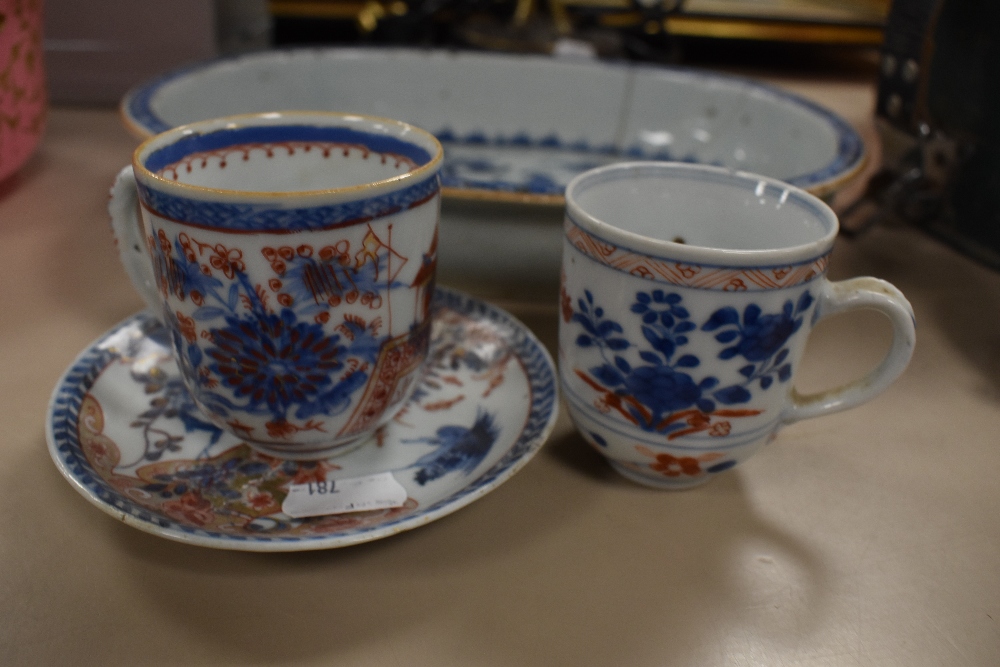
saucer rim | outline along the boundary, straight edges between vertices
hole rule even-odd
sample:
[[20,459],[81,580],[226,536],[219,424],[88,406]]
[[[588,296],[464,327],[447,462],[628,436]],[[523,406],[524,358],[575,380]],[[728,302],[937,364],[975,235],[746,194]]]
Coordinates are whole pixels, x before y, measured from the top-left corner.
[[[543,386],[552,388],[548,400],[530,399],[525,423],[520,433],[497,462],[460,488],[429,504],[426,511],[404,517],[388,525],[379,525],[342,535],[335,534],[325,536],[257,538],[227,535],[219,532],[163,526],[115,506],[102,498],[73,473],[70,462],[65,461],[60,453],[53,424],[60,399],[68,390],[77,392],[83,384],[94,381],[86,376],[96,369],[97,359],[87,361],[99,344],[124,326],[143,318],[156,319],[148,310],[139,311],[121,320],[94,339],[78,353],[57,380],[46,409],[45,433],[47,449],[57,469],[73,489],[106,514],[133,528],[174,542],[223,550],[251,552],[294,552],[340,548],[382,539],[423,526],[459,510],[478,500],[507,481],[523,468],[541,449],[550,437],[560,413],[560,390],[556,366],[547,348],[529,328],[505,309],[461,291],[437,285],[433,302],[436,308],[447,308],[475,318],[485,318],[507,325],[520,339],[512,342],[511,348],[522,361],[529,385],[535,385],[541,376]],[[518,446],[535,412],[543,415],[546,409],[548,413],[536,434],[523,444],[524,451],[514,460],[505,463],[506,454]],[[524,349],[533,350],[537,356],[532,364],[520,353]],[[126,499],[128,503],[151,517],[158,515]],[[538,374],[547,370],[548,379]]]

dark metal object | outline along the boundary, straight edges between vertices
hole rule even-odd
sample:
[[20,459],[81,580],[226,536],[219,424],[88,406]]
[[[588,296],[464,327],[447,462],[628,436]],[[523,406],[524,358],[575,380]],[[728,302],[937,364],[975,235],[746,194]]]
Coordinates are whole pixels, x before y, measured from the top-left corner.
[[863,199],[842,213],[845,235],[857,234],[890,217],[919,226],[979,260],[1000,269],[1000,33],[1000,4],[992,0],[896,0],[890,11],[882,53],[876,113],[884,148],[884,168],[872,178]]

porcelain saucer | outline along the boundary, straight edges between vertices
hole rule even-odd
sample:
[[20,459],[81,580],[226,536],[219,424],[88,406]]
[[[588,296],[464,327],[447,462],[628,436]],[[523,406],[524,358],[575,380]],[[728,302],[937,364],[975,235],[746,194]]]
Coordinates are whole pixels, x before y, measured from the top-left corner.
[[[386,537],[430,522],[466,506],[506,481],[529,461],[547,439],[558,413],[556,374],[551,356],[528,329],[505,311],[458,292],[438,288],[435,294],[431,351],[422,382],[405,408],[365,446],[335,458],[312,462],[283,461],[260,453],[201,417],[181,380],[165,329],[148,313],[133,315],[90,345],[73,363],[55,387],[47,415],[47,444],[56,466],[73,487],[97,507],[129,525],[169,539],[202,546],[245,551],[293,551],[341,547]],[[281,511],[289,485],[368,476],[389,471],[407,492],[403,507],[296,519]]]

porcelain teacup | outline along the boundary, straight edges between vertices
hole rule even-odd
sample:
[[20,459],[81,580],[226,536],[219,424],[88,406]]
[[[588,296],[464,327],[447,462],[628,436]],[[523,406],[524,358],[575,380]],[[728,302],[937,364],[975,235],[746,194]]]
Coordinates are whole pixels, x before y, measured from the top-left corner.
[[[825,275],[838,228],[836,215],[824,202],[801,190],[771,178],[719,168],[677,163],[636,162],[602,167],[577,176],[568,186],[562,271],[559,359],[561,382],[571,417],[583,437],[625,477],[653,487],[680,488],[702,483],[748,459],[783,425],[860,405],[885,389],[906,369],[915,343],[913,312],[905,297],[888,282],[868,277],[832,282]],[[892,323],[892,343],[882,363],[859,381],[815,395],[800,395],[793,387],[808,335],[817,321],[838,312],[874,308]]]
[[283,458],[318,459],[347,451],[360,444],[400,409],[414,387],[429,346],[429,302],[434,288],[442,148],[431,134],[394,120],[320,112],[284,112],[227,117],[181,126],[141,143],[113,186],[109,209],[120,255],[128,274],[154,314],[167,326],[185,384],[206,418],[265,453]]

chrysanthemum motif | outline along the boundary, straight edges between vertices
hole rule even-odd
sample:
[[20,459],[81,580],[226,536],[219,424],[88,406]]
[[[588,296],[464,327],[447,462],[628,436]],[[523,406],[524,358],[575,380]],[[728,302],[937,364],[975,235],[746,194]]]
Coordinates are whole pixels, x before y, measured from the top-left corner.
[[236,397],[249,399],[248,408],[252,410],[266,404],[269,412],[282,419],[290,407],[301,404],[316,396],[331,384],[331,375],[344,365],[339,358],[344,351],[339,335],[327,336],[321,326],[307,321],[299,321],[291,309],[285,308],[278,314],[255,314],[249,318],[226,317],[227,327],[211,331],[215,346],[205,352],[216,361],[209,366],[233,392]]

